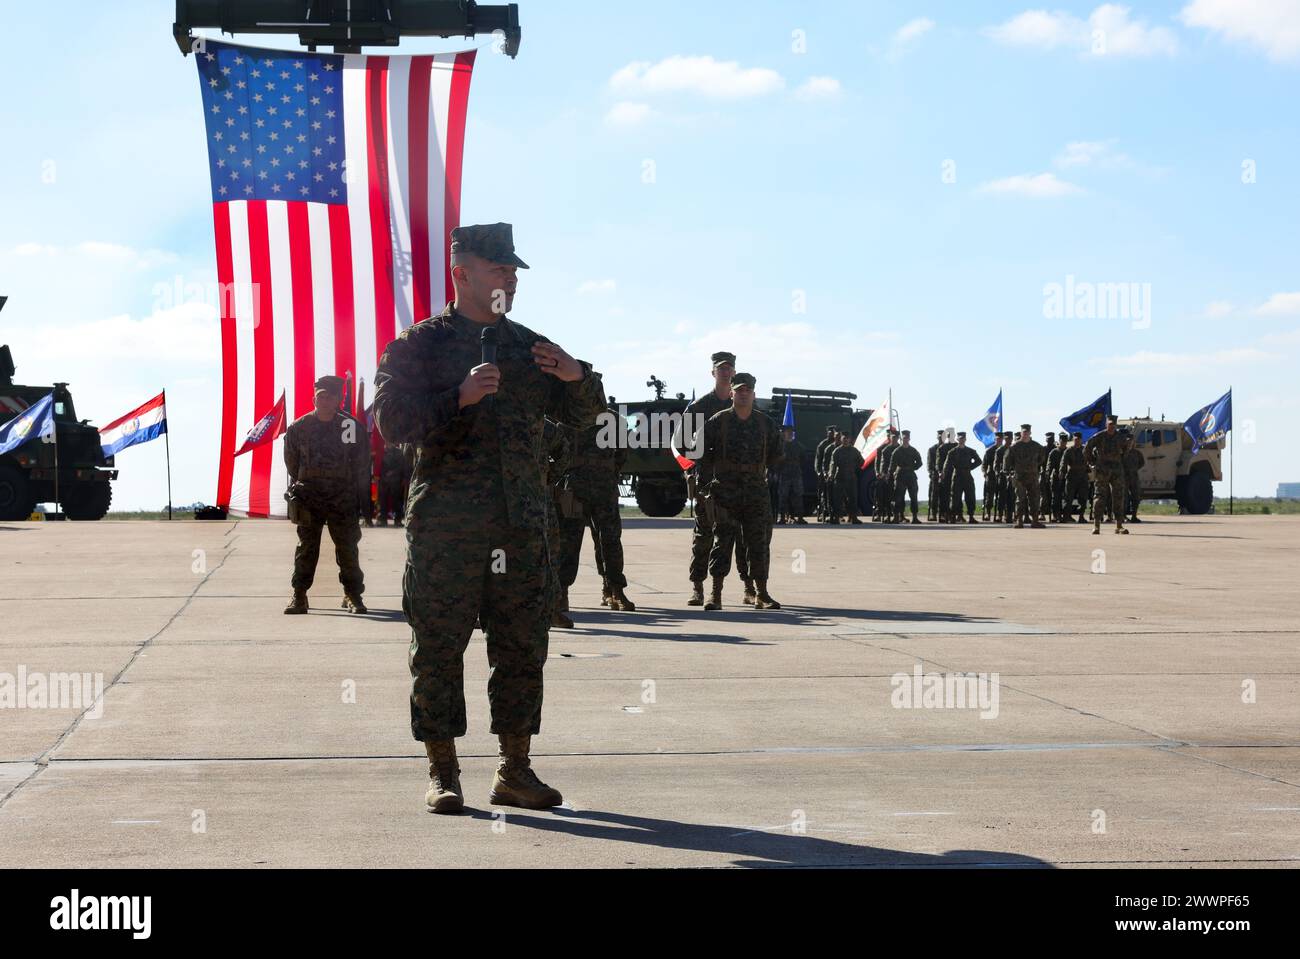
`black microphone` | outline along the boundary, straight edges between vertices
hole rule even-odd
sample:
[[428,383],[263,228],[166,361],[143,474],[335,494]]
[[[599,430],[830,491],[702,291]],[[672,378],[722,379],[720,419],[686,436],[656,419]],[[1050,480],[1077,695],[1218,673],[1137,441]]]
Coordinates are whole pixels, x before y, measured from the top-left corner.
[[[481,333],[481,363],[495,365],[497,356],[498,332],[496,325],[484,327]],[[494,395],[488,395],[485,399],[487,407],[491,410],[494,406]]]

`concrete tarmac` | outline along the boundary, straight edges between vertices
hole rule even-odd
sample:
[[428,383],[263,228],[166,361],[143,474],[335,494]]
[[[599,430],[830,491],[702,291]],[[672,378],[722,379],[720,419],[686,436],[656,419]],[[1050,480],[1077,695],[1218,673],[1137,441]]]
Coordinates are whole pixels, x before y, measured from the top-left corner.
[[1023,531],[1001,526],[777,527],[770,589],[786,608],[761,613],[744,606],[733,574],[720,613],[687,607],[688,520],[628,520],[623,534],[634,614],[604,611],[588,541],[572,598],[576,630],[552,630],[542,734],[534,740],[535,769],[566,796],[565,808],[537,813],[488,805],[496,741],[488,732],[485,637],[476,631],[465,659],[470,733],[459,743],[469,812],[452,818],[426,813],[427,762],[409,730],[408,629],[400,612],[404,531],[366,529],[361,546],[369,616],[343,613],[331,548],[323,548],[309,617],[284,617],[295,535],[284,521],[0,524],[0,867],[566,866],[970,866],[1296,866],[1300,855],[1300,517],[1152,517],[1124,537],[1082,525]]

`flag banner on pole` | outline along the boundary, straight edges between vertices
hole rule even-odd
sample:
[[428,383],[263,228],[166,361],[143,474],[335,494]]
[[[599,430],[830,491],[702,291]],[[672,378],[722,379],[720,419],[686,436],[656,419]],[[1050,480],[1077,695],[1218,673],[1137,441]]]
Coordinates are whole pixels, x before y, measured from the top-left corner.
[[1112,395],[1110,389],[1107,392],[1087,406],[1060,420],[1058,424],[1069,433],[1080,432],[1085,443],[1093,434],[1105,429],[1107,420],[1112,411]]
[[99,430],[104,457],[115,455],[126,448],[156,439],[167,432],[165,393],[160,394]]
[[221,313],[222,411],[216,502],[237,516],[285,515],[286,468],[271,444],[260,446],[248,458],[235,458],[238,433],[286,392],[291,420],[311,411],[315,379],[324,373],[372,380],[384,347],[403,329],[440,311],[453,296],[448,265],[449,232],[459,224],[464,130],[474,51],[423,56],[353,55],[262,49],[207,40],[196,56],[205,115]]
[[785,408],[783,417],[782,428],[788,427],[793,429],[795,426],[794,414],[792,406],[792,397],[787,393]]
[[1001,389],[994,402],[990,407],[983,419],[974,424],[972,431],[975,437],[979,439],[986,448],[993,446],[996,441],[996,434],[1002,430],[1002,408],[1003,398]]
[[873,411],[859,433],[854,445],[862,455],[864,461],[862,470],[873,464],[878,450],[886,441],[893,417],[893,412],[887,401]]
[[273,408],[263,416],[258,421],[249,432],[243,444],[233,455],[237,457],[256,449],[267,447],[284,434],[287,428],[286,420],[285,397],[283,392]]
[[19,414],[0,425],[0,455],[8,453],[24,445],[32,439],[54,434],[53,392],[29,406]]
[[1232,392],[1230,390],[1213,403],[1197,411],[1186,421],[1184,425],[1193,442],[1193,454],[1225,437],[1232,427]]
[[696,461],[686,456],[681,452],[680,445],[680,430],[674,430],[670,440],[670,448],[675,460],[683,471],[688,471],[695,465]]

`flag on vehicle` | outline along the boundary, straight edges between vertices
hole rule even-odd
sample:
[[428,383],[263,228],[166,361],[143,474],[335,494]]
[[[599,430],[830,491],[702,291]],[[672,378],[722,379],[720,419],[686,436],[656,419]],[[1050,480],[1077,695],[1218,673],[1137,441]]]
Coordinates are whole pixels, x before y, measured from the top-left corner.
[[0,425],[0,455],[11,452],[35,438],[54,435],[55,428],[53,408],[54,401],[52,392],[40,400],[29,406],[16,416]]
[[873,411],[859,433],[854,445],[862,455],[864,462],[861,469],[865,469],[874,462],[878,449],[887,441],[888,430],[892,424],[893,413],[888,402],[886,402]]
[[167,432],[165,391],[100,429],[101,446],[105,457],[113,456],[126,448],[156,439]]
[[237,457],[253,450],[270,446],[277,438],[286,432],[286,420],[285,395],[282,391],[280,398],[272,409],[261,417],[249,432],[243,444],[233,455]]
[[1112,411],[1112,394],[1110,390],[1087,406],[1060,420],[1058,424],[1069,433],[1080,432],[1085,443],[1093,434],[1105,429],[1107,420]]
[[1194,454],[1204,447],[1217,442],[1226,436],[1232,427],[1232,389],[1213,403],[1197,411],[1183,425],[1192,439]]
[[1003,400],[1002,391],[1000,390],[995,400],[982,420],[974,424],[972,431],[975,437],[981,441],[986,448],[993,446],[996,441],[996,434],[1002,430],[1002,406]]
[[453,296],[448,263],[449,232],[460,223],[461,174],[466,112],[475,51],[418,56],[370,55],[262,49],[209,40],[196,55],[205,116],[220,302],[223,387],[216,502],[236,515],[284,515],[287,470],[267,443],[248,457],[236,459],[237,430],[269,409],[284,391],[292,419],[312,411],[314,382],[323,372],[372,380],[382,351],[402,330],[438,312]]

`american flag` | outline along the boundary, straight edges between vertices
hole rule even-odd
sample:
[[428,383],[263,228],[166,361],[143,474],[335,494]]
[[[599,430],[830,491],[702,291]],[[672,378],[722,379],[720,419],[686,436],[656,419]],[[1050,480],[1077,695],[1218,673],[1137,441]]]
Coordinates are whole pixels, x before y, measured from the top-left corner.
[[235,515],[283,516],[287,477],[279,442],[267,444],[236,460],[239,438],[286,393],[293,419],[312,410],[314,380],[327,373],[372,381],[380,354],[400,331],[442,309],[452,295],[447,248],[450,230],[458,225],[466,109],[475,51],[423,56],[340,55],[264,49],[207,41],[196,56],[201,83],[212,187],[218,281],[220,286],[223,395],[217,502]]

